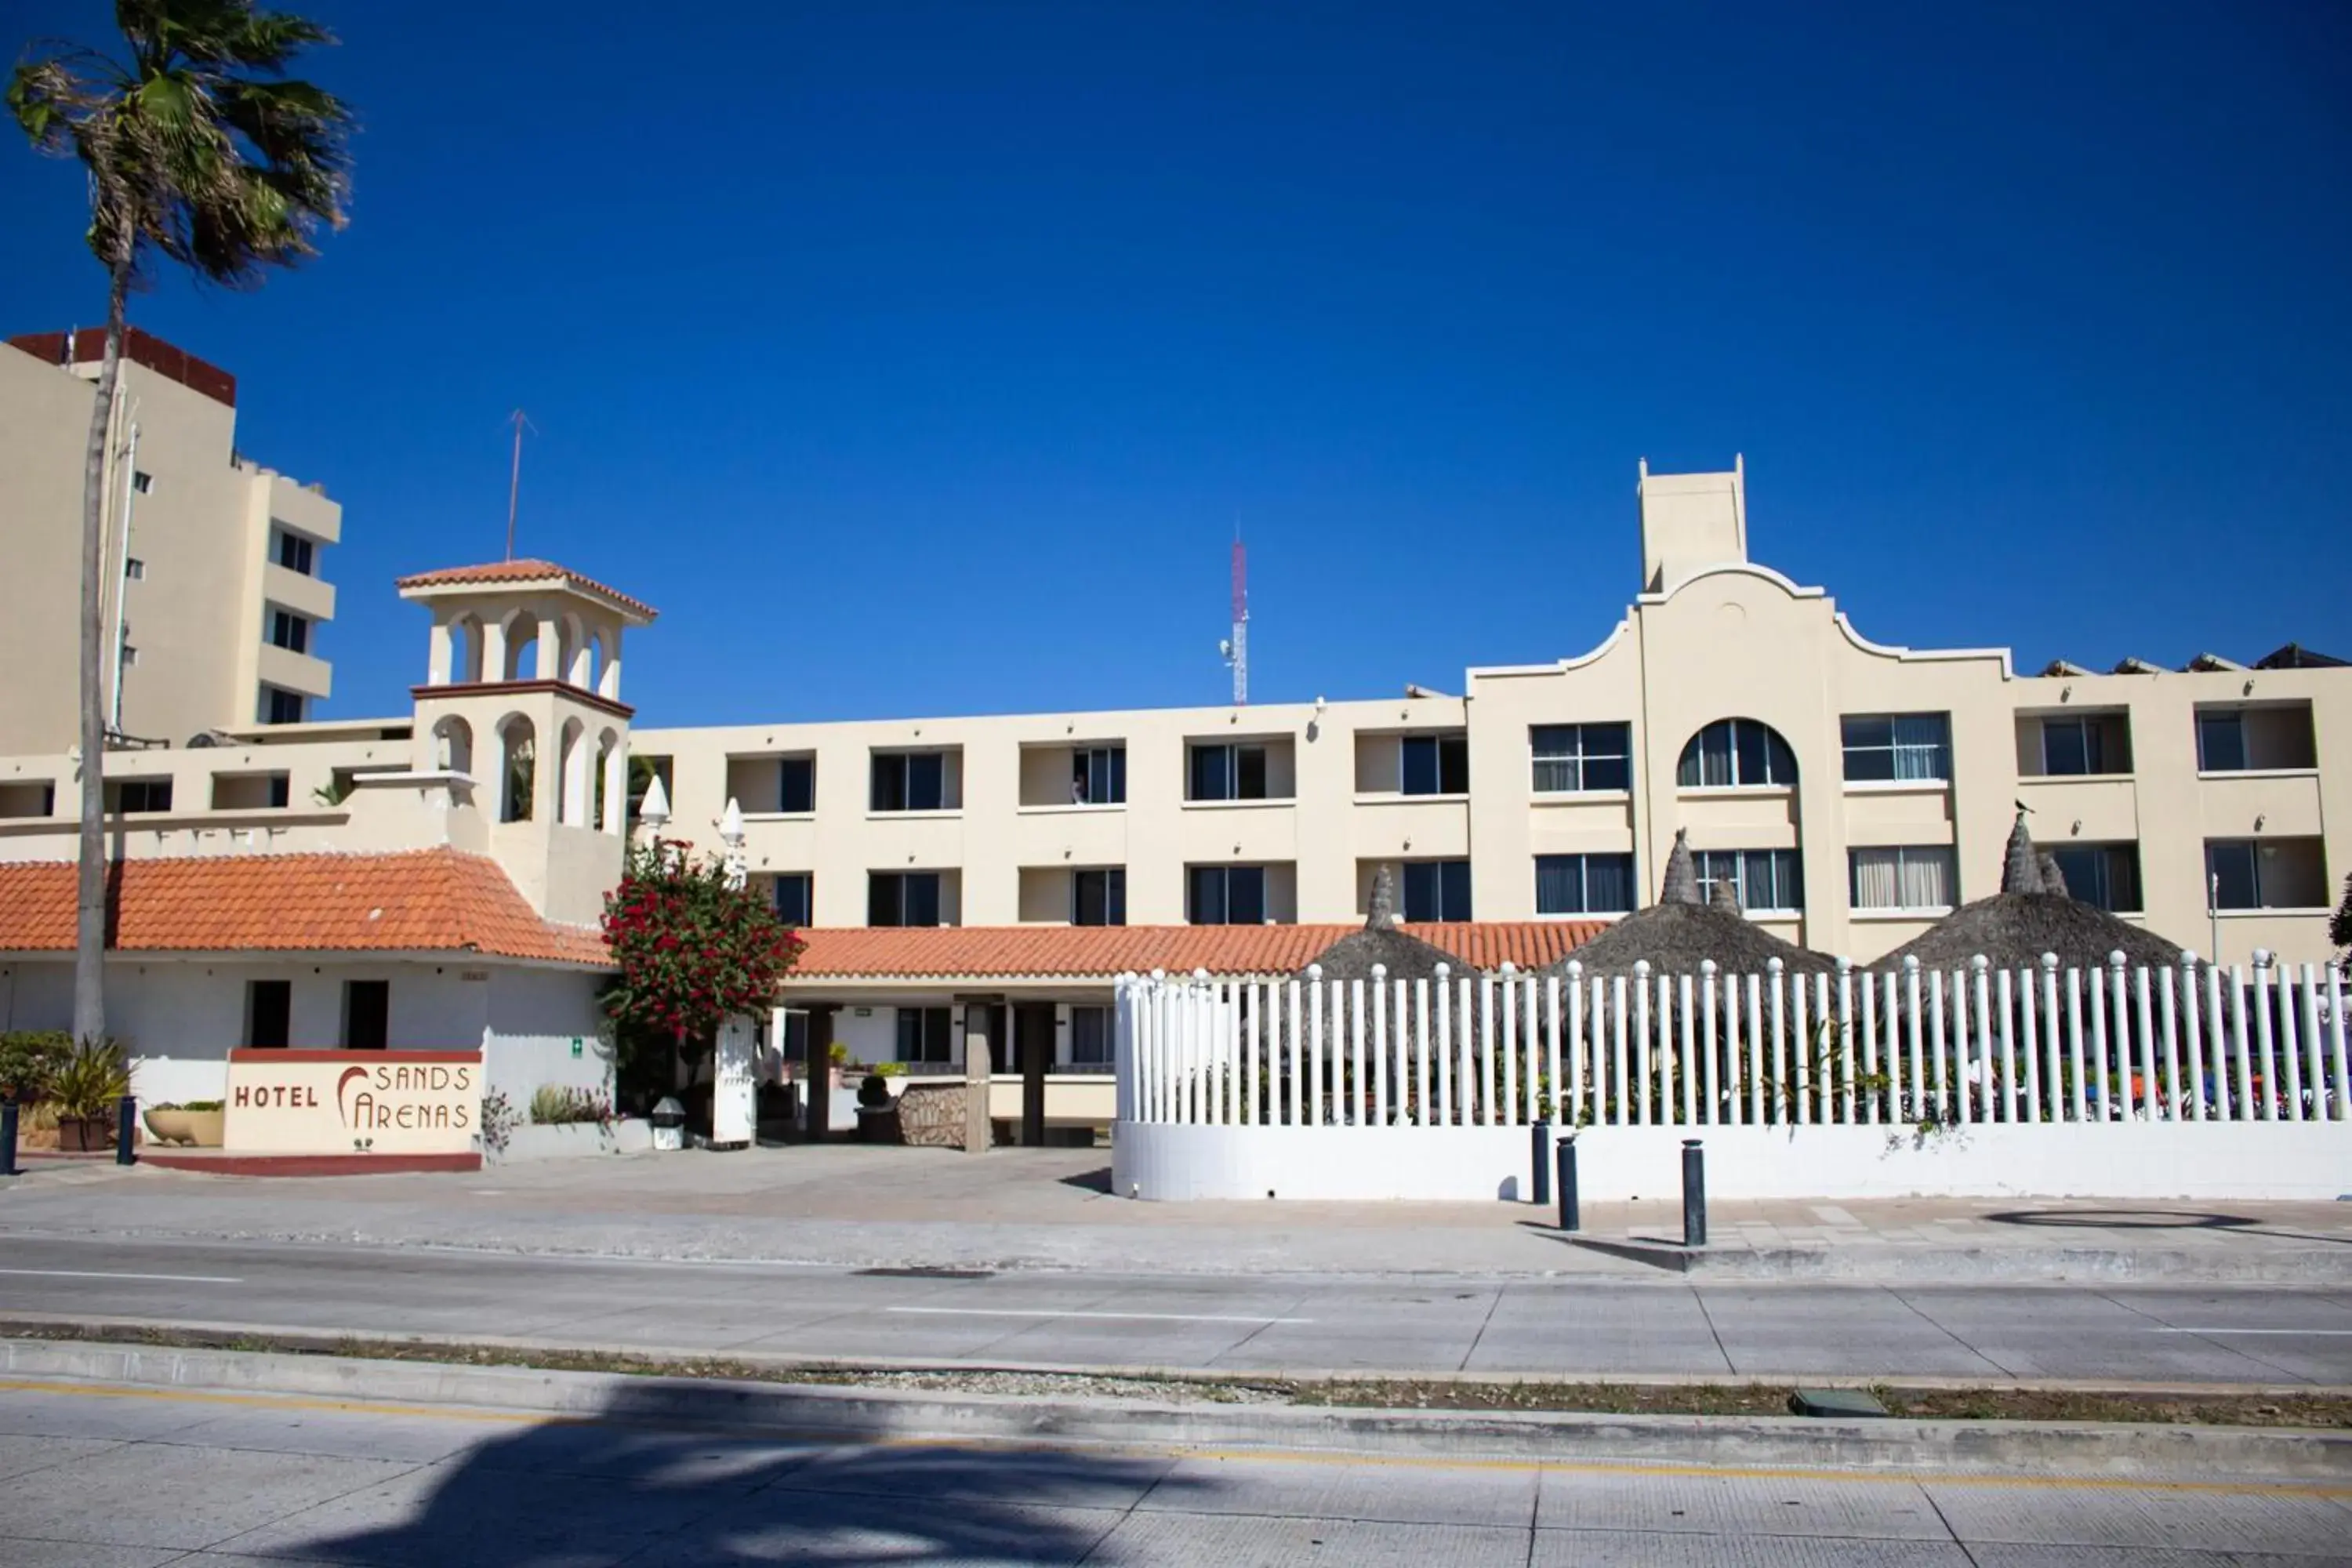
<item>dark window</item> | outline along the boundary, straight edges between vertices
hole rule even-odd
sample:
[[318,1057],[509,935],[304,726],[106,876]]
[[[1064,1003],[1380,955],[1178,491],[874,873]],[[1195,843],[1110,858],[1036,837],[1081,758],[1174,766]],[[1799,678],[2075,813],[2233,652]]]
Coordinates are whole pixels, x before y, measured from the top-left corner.
[[1546,855],[1536,857],[1537,913],[1543,915],[1605,914],[1629,912],[1633,907],[1633,872],[1631,854]]
[[2261,892],[2257,845],[2252,840],[2210,841],[2206,847],[2210,907],[2219,910],[2251,910],[2263,907]]
[[2132,772],[2127,723],[2118,716],[2047,718],[2041,721],[2042,773],[2053,776],[2124,774]]
[[257,1048],[287,1048],[290,1036],[290,982],[286,980],[255,980],[247,984],[247,1044]]
[[1681,788],[1760,786],[1792,787],[1797,782],[1797,767],[1792,751],[1776,731],[1753,720],[1732,719],[1710,723],[1691,739],[1680,756],[1677,781]]
[[310,622],[306,617],[283,610],[272,610],[270,616],[268,639],[272,646],[298,654],[307,653]]
[[783,814],[806,814],[814,811],[814,758],[803,756],[779,758],[779,795],[776,809]]
[[383,980],[354,980],[346,982],[344,989],[344,1048],[350,1050],[383,1050],[388,1047],[389,983]]
[[280,566],[306,576],[313,574],[314,547],[313,541],[280,527],[278,533],[276,560]]
[[877,927],[935,927],[940,924],[940,878],[939,872],[873,873],[869,883],[868,925]]
[[1208,744],[1191,748],[1191,800],[1241,800],[1267,798],[1266,753],[1263,745]]
[[2205,772],[2243,772],[2247,767],[2243,715],[2236,711],[2200,713],[2196,717],[2200,770]]
[[290,803],[290,782],[289,773],[278,773],[268,776],[268,805],[272,808],[287,808]]
[[896,1011],[898,1060],[911,1063],[945,1064],[953,1060],[951,1011],[949,1007],[899,1007]]
[[1188,920],[1196,925],[1259,924],[1265,921],[1265,868],[1255,866],[1196,866],[1188,874]]
[[2136,844],[2074,844],[2052,848],[2070,897],[2110,912],[2131,913],[2142,910]]
[[266,685],[261,688],[261,706],[264,721],[272,724],[299,723],[304,721],[306,700],[301,694]]
[[1109,1066],[1115,1055],[1111,1009],[1099,1006],[1073,1006],[1070,1010],[1070,1061],[1075,1066]]
[[1459,735],[1405,736],[1402,741],[1401,789],[1404,795],[1458,795],[1469,793],[1466,736]]
[[1123,746],[1077,749],[1073,753],[1072,801],[1076,804],[1122,804],[1125,800],[1125,751]]
[[1412,921],[1465,921],[1472,919],[1470,864],[1467,860],[1407,862],[1403,867],[1405,920]]
[[807,1061],[810,1021],[807,1012],[797,1009],[787,1009],[783,1016],[783,1037],[780,1046],[784,1059],[796,1062]]
[[1534,791],[1540,794],[1628,790],[1630,786],[1630,726],[1622,722],[1533,726],[1530,730]]
[[131,489],[138,494],[144,495],[152,493],[153,486],[153,476],[148,472],[134,470]]
[[872,809],[877,812],[934,811],[944,809],[944,754],[939,752],[876,753],[872,760]]
[[812,875],[804,872],[778,874],[773,879],[772,898],[774,910],[779,919],[791,927],[804,927],[812,922]]
[[1949,722],[1946,713],[1849,716],[1842,720],[1844,778],[1851,782],[1920,780],[1941,781],[1950,778]]
[[118,781],[110,786],[110,792],[115,795],[114,810],[122,814],[169,813],[173,806],[173,780],[165,779],[125,779]]
[[1125,873],[1123,868],[1078,869],[1073,873],[1073,923],[1084,926],[1122,926],[1126,925]]
[[1743,910],[1795,910],[1803,909],[1801,853],[1795,849],[1699,851],[1695,857],[1703,900],[1711,897],[1716,882],[1729,882]]

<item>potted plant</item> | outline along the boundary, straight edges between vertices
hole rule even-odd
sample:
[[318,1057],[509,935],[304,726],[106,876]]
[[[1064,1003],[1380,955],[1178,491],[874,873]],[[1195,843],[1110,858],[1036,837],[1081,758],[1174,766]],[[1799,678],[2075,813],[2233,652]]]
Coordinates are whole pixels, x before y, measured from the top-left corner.
[[129,1092],[130,1072],[122,1047],[113,1042],[87,1041],[74,1047],[54,1076],[52,1093],[58,1104],[60,1152],[91,1152],[110,1149],[115,1141],[118,1101]]
[[850,1051],[845,1043],[835,1041],[828,1048],[828,1057],[830,1067],[829,1081],[831,1089],[837,1089],[843,1086],[844,1070],[850,1058]]
[[896,1137],[897,1107],[887,1079],[880,1071],[867,1073],[862,1080],[857,1092],[859,1142],[894,1142]]
[[221,1100],[198,1100],[182,1104],[163,1103],[145,1110],[142,1115],[150,1134],[161,1142],[190,1146],[212,1148],[222,1147],[225,1136],[225,1113]]

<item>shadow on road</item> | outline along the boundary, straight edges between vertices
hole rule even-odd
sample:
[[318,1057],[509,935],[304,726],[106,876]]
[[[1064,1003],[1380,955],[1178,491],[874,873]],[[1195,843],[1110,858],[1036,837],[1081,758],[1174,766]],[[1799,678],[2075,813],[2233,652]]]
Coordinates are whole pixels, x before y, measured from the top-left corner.
[[551,1422],[487,1442],[457,1459],[297,1516],[278,1528],[284,1538],[243,1548],[320,1562],[444,1568],[560,1568],[626,1560],[634,1565],[817,1562],[835,1567],[933,1563],[1027,1564],[1074,1563],[1086,1557],[1144,1494],[1170,1487],[1171,1458],[1024,1447],[878,1437],[793,1426],[821,1419],[819,1406],[779,1390],[760,1393],[760,1426],[682,1426],[681,1411],[708,1410],[718,1422],[746,1395],[720,1385],[648,1378],[589,1421]]

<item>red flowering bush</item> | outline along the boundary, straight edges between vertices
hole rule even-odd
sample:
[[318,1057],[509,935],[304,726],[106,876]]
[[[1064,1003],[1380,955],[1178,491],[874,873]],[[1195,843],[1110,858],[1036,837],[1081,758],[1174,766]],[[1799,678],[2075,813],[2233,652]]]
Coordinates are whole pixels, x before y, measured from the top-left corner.
[[751,888],[730,888],[724,863],[715,855],[697,862],[681,842],[660,840],[631,847],[624,879],[607,897],[601,925],[620,976],[603,994],[603,1005],[619,1031],[668,1038],[692,1049],[712,1041],[722,1020],[734,1014],[761,1016],[775,1003],[776,986],[804,948],[803,941],[778,919],[770,904]]

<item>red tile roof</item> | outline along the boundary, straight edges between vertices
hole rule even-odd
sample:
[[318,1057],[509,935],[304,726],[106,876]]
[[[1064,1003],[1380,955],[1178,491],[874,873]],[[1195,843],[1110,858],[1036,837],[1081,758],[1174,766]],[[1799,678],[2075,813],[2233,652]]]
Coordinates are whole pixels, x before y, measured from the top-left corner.
[[521,559],[428,571],[397,579],[395,587],[404,592],[412,588],[531,583],[556,581],[572,589],[604,598],[652,621],[658,614],[652,606],[591,578],[553,563],[537,559]]
[[[1215,974],[1287,974],[1304,968],[1339,940],[1362,928],[1350,924],[1127,927],[811,928],[801,932],[808,946],[791,973],[794,980],[995,977],[1010,978],[1111,977],[1124,972],[1207,970]],[[1551,963],[1605,929],[1605,921],[1547,921],[1406,924],[1402,930],[1457,955],[1474,968],[1494,968],[1507,961],[1526,969]]]
[[[534,911],[495,862],[483,857],[439,848],[391,854],[232,855],[131,859],[110,867],[109,946],[124,952],[444,952],[599,966],[608,962],[601,933],[547,921]],[[70,952],[75,942],[76,866],[70,862],[0,863],[0,952]]]

